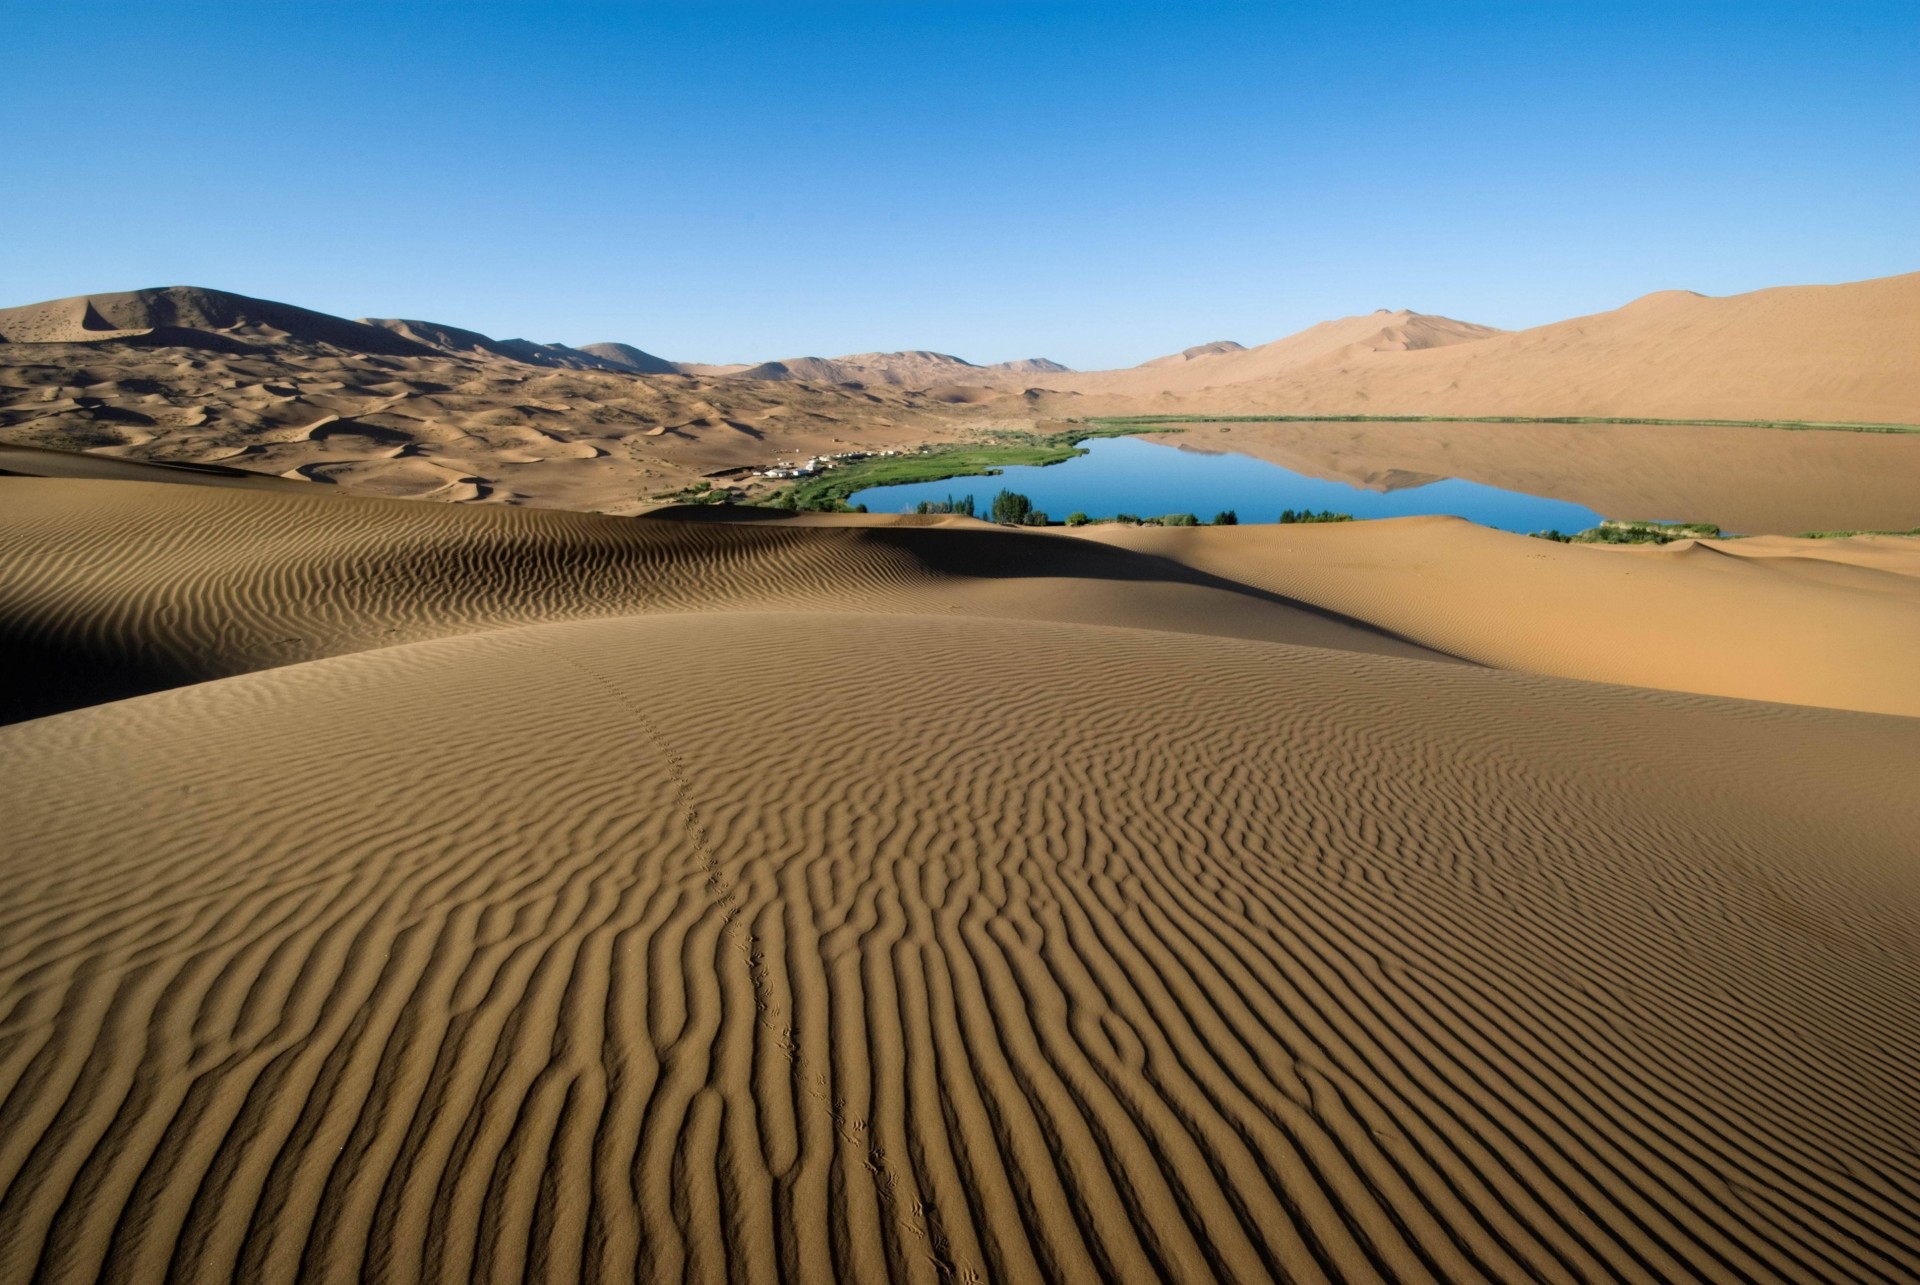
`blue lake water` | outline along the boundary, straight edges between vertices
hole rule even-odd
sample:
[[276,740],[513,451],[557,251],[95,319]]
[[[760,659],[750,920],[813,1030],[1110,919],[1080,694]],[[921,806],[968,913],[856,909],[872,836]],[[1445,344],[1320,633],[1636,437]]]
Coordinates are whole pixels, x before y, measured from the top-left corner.
[[1520,532],[1554,529],[1571,534],[1599,524],[1603,515],[1581,505],[1451,478],[1388,492],[1308,476],[1246,455],[1185,450],[1137,436],[1087,440],[1085,454],[1056,465],[1007,467],[998,475],[869,488],[849,498],[877,513],[913,511],[919,503],[973,495],[978,514],[987,515],[994,495],[1003,488],[1025,494],[1055,522],[1078,510],[1098,519],[1126,513],[1142,517],[1191,512],[1204,523],[1219,511],[1232,509],[1241,523],[1272,523],[1283,509],[1329,510],[1364,518],[1453,514],[1490,527]]

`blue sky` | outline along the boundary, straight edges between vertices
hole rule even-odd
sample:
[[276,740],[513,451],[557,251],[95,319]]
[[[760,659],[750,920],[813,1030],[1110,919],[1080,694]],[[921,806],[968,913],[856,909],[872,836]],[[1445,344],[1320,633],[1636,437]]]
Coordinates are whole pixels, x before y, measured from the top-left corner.
[[0,304],[174,282],[213,286],[347,314],[417,317],[550,342],[627,341],[672,358],[719,361],[925,346],[985,362],[1041,354],[1084,368],[1126,364],[1216,337],[1259,343],[1328,317],[1402,305],[1510,328],[1545,323],[1674,286],[1713,294],[1920,270],[1920,5],[1336,4],[156,4],[15,0],[0,40],[7,64],[0,146],[12,190],[0,206]]

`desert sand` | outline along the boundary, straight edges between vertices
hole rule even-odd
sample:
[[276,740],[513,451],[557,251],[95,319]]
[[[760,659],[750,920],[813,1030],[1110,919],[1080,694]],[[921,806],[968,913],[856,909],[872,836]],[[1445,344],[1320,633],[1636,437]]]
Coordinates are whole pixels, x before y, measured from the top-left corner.
[[1089,396],[1051,399],[1050,406],[1074,404],[1087,413],[1122,413],[1181,408],[1212,413],[1568,416],[1807,420],[1920,424],[1920,376],[1912,355],[1920,349],[1920,273],[1835,285],[1781,287],[1718,298],[1675,289],[1651,294],[1611,311],[1511,333],[1406,311],[1334,321],[1262,347],[1175,364],[1091,375],[1036,376],[1030,382]]
[[1920,846],[1916,540],[1753,540],[1620,549],[1551,545],[1443,520],[1212,530],[1013,532],[955,519],[730,519],[706,509],[635,518],[360,497],[333,488],[11,453],[0,477],[0,611],[14,724],[1,728],[0,1280],[1901,1280],[1920,1274]]
[[[1920,273],[1842,285],[1791,287],[1721,298],[1666,291],[1611,312],[1516,332],[1404,309],[1340,318],[1254,348],[1218,340],[1120,371],[1072,372],[1042,358],[981,365],[928,349],[727,365],[668,360],[629,343],[558,344],[496,339],[454,326],[413,320],[353,320],[192,286],[81,297],[0,310],[0,442],[149,460],[235,466],[387,496],[632,514],[672,503],[690,487],[718,486],[752,499],[772,488],[756,471],[827,455],[986,439],[1011,431],[1053,433],[1098,415],[1489,415],[1808,420],[1920,425]],[[1920,438],[1688,426],[1236,425],[1232,437],[1194,431],[1186,445],[1244,450],[1316,475],[1393,486],[1431,476],[1457,476],[1571,500],[1613,517],[1704,520],[1741,533],[1910,528],[1919,523]]]

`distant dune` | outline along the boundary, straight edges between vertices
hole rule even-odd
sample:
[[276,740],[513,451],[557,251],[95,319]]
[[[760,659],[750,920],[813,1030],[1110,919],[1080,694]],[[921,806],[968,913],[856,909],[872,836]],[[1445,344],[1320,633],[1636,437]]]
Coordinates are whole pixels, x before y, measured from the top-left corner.
[[1297,527],[1019,532],[951,518],[730,520],[703,508],[644,518],[408,503],[108,459],[9,453],[0,475],[0,620],[13,725],[0,728],[0,1280],[615,1281],[1907,1280],[1920,1276],[1920,972],[1918,540],[1753,541],[1629,549],[1552,545],[1439,519]]
[[595,343],[583,345],[581,351],[611,363],[618,368],[642,374],[665,374],[684,373],[676,364],[624,343]]
[[1059,381],[1049,386],[1108,396],[1109,404],[1226,413],[1587,416],[1920,422],[1920,273],[1842,285],[1787,287],[1717,299],[1676,290],[1648,296],[1617,310],[1508,334],[1402,313],[1367,337],[1367,317],[1328,323],[1262,348],[1143,373],[1119,372]]
[[1150,360],[1140,364],[1145,367],[1159,367],[1176,365],[1202,358],[1237,352],[1245,351],[1245,346],[1230,340],[1219,340],[1190,347],[1179,352]]
[[430,346],[388,329],[283,304],[199,287],[178,286],[70,298],[0,310],[0,338],[10,343],[62,344],[142,341],[156,345],[201,346],[230,350],[289,342],[321,346],[354,353],[412,356],[428,355]]
[[1129,369],[1089,373],[1045,382],[1045,386],[1085,393],[1147,397],[1176,393],[1189,393],[1269,379],[1334,354],[1346,352],[1403,352],[1473,342],[1500,333],[1492,328],[1412,311],[1381,312],[1324,322],[1290,336],[1249,349],[1227,340],[1206,344]]
[[831,358],[801,357],[766,363],[735,372],[737,378],[753,380],[800,380],[834,383],[876,383],[923,389],[949,384],[993,382],[1013,376],[1067,373],[1068,367],[1041,357],[980,366],[948,354],[919,350],[894,352],[870,352]]
[[[629,344],[542,344],[417,320],[356,321],[223,292],[187,287],[79,297],[0,311],[0,441],[172,462],[227,465],[340,485],[372,494],[634,513],[702,488],[754,486],[748,474],[821,456],[908,449],[1006,431],[1055,432],[1100,415],[1566,416],[1920,422],[1920,274],[1838,286],[1785,288],[1718,300],[1668,291],[1612,312],[1514,333],[1430,314],[1387,310],[1326,322],[1256,348],[1218,340],[1126,370],[1074,372],[1042,357],[983,366],[927,349],[797,358],[751,366],[671,362]],[[1710,520],[1747,533],[1913,525],[1909,457],[1920,441],[1797,443],[1667,435],[1644,456],[1664,461],[1657,472],[1617,447],[1637,434],[1579,437],[1542,430],[1525,439],[1478,429],[1381,431],[1269,427],[1218,440],[1321,475],[1359,480],[1461,475],[1635,515]]]

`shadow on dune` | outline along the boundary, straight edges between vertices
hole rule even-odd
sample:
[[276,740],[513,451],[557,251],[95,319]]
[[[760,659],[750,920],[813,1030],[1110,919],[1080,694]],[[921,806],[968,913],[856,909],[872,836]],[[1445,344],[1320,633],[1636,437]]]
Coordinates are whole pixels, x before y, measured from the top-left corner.
[[[891,526],[780,520],[713,520],[713,510],[685,509],[639,519],[518,509],[455,507],[315,492],[303,484],[199,468],[174,473],[182,480],[245,488],[214,497],[198,486],[137,488],[73,478],[20,486],[47,488],[0,527],[16,554],[0,586],[0,644],[14,658],[0,676],[0,722],[14,722],[212,679],[393,645],[538,623],[661,613],[808,610],[1038,619],[1228,636],[1430,659],[1452,659],[1364,621],[1151,555],[1070,538],[968,525]],[[89,457],[91,479],[156,475],[151,466]]]

